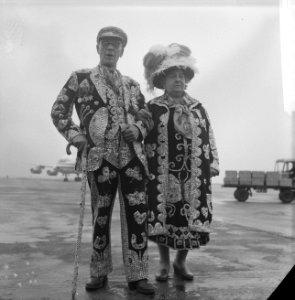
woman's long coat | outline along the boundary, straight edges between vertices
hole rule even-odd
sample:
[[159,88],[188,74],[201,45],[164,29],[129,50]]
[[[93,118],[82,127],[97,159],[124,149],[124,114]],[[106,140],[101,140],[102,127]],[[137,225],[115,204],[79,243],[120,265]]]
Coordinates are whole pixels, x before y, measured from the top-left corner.
[[[148,102],[148,107],[153,119],[154,127],[145,139],[145,145],[150,175],[147,192],[150,211],[148,229],[150,237],[168,234],[173,237],[180,243],[197,232],[201,234],[209,235],[212,218],[211,180],[210,167],[219,172],[219,163],[215,140],[207,112],[199,101],[192,98],[186,93],[184,99],[187,106],[171,106],[168,101],[168,96],[165,94]],[[182,113],[186,113],[186,122],[190,123],[190,135],[180,134],[181,127],[185,127],[185,122],[181,122]],[[179,130],[175,129],[179,120]],[[185,222],[179,221],[182,217]],[[167,225],[167,217],[170,221]]]

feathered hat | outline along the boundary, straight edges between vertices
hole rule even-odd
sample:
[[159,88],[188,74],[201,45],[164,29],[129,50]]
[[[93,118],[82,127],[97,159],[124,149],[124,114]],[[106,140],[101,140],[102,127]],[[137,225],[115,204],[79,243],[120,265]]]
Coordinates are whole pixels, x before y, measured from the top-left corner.
[[166,47],[161,45],[156,45],[151,48],[148,53],[144,56],[143,61],[144,69],[145,67],[144,74],[148,85],[148,89],[153,90],[155,86],[156,88],[163,89],[162,82],[162,78],[166,76],[166,72],[171,68],[175,68],[183,70],[185,77],[188,83],[193,77],[195,73],[199,73],[197,69],[194,65],[195,65],[195,59],[191,55],[191,51],[187,46],[175,43],[173,43]]

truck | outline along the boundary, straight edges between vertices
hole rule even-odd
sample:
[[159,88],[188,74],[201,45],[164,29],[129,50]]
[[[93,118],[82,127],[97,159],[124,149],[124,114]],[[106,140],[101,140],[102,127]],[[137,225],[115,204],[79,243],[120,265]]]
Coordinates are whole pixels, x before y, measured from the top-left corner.
[[236,187],[236,188],[233,194],[235,199],[240,202],[244,202],[250,197],[248,196],[253,196],[252,190],[254,190],[261,193],[265,192],[266,193],[268,189],[278,190],[279,192],[278,196],[283,204],[290,203],[294,200],[295,196],[295,159],[277,159],[275,163],[274,171],[255,171],[243,170],[239,171],[233,170],[229,170],[225,171],[225,176],[223,181],[223,187]]

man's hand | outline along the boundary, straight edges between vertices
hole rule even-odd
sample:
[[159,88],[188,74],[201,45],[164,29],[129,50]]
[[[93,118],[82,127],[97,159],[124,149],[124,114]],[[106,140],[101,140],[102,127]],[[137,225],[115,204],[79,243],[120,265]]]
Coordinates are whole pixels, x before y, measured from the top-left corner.
[[86,135],[80,134],[78,135],[72,139],[71,144],[77,148],[79,153],[81,152],[81,154],[84,150],[87,144],[87,140],[85,136]]
[[134,125],[128,125],[123,129],[122,127],[122,133],[124,138],[127,143],[131,143],[137,140],[139,136],[139,129]]

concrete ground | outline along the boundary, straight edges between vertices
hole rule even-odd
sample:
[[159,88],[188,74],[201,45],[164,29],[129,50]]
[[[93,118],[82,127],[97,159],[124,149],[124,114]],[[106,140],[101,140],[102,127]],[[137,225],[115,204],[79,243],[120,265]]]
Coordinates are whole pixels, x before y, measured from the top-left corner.
[[[282,280],[295,263],[295,236],[294,232],[295,200],[290,204],[282,204],[278,198],[278,191],[271,190],[263,194],[253,193],[253,197],[242,203],[236,201],[233,197],[233,189],[214,185],[214,220],[212,226],[211,242],[206,246],[190,252],[188,258],[190,269],[196,274],[193,282],[188,283],[175,278],[172,273],[167,283],[156,283],[154,276],[158,263],[158,255],[156,245],[149,243],[150,267],[150,280],[155,286],[157,291],[154,299],[185,300],[266,300]],[[70,181],[66,183],[59,179],[41,179],[37,177],[27,179],[0,179],[0,300],[58,300],[71,299],[74,255],[78,224],[81,183]],[[97,299],[110,300],[126,300],[151,299],[151,297],[139,295],[127,289],[122,262],[118,200],[115,206],[112,227],[112,245],[114,269],[110,276],[107,287],[95,293],[85,293],[84,285],[88,278],[91,244],[91,215],[89,203],[89,193],[87,193],[81,257],[78,285],[78,299],[91,300]]]

